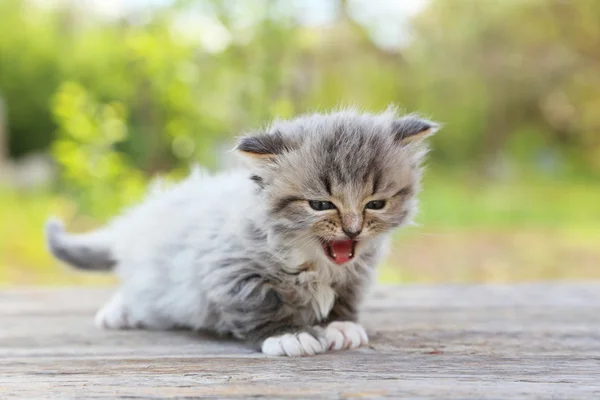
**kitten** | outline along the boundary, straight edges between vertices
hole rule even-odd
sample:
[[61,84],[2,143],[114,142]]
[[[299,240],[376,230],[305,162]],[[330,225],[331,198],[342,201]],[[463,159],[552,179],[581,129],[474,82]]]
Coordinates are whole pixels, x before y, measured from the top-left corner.
[[357,321],[358,308],[375,266],[383,256],[391,231],[410,222],[415,213],[421,173],[420,163],[427,150],[422,140],[438,130],[438,125],[415,116],[398,117],[392,109],[377,115],[361,114],[353,110],[303,116],[289,121],[275,121],[265,132],[241,138],[236,148],[250,162],[247,168],[211,176],[196,169],[186,180],[167,189],[155,188],[145,201],[94,232],[78,235],[66,233],[58,220],[49,220],[46,229],[48,247],[55,257],[80,269],[95,270],[115,270],[122,283],[117,293],[97,314],[95,321],[98,326],[111,329],[143,328],[164,329],[179,327],[207,330],[244,340],[269,355],[302,356],[367,345],[367,334]]

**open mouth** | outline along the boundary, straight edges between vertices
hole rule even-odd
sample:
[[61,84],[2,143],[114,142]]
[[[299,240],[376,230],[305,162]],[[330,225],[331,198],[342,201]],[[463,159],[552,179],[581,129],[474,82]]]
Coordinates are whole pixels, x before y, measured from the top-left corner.
[[323,242],[324,251],[326,255],[335,263],[339,265],[346,263],[354,258],[357,242],[356,240],[352,240],[347,240],[329,241]]

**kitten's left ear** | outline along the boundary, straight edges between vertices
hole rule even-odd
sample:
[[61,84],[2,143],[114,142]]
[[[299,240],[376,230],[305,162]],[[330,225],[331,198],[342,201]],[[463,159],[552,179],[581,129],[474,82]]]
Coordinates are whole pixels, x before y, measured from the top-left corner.
[[240,139],[235,149],[236,150],[255,159],[272,160],[278,155],[293,150],[291,145],[281,132],[275,130],[275,132],[253,136],[245,136]]
[[395,141],[403,145],[411,143],[419,142],[432,135],[440,128],[440,124],[423,119],[413,115],[409,115],[396,120],[392,124],[392,129]]

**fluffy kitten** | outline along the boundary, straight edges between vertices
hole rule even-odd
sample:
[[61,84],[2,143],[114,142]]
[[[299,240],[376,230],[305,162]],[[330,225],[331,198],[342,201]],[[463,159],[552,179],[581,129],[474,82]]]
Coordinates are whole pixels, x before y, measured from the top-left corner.
[[95,270],[115,269],[122,283],[117,293],[96,315],[96,325],[112,329],[138,328],[163,329],[178,327],[207,330],[245,340],[270,355],[300,356],[358,347],[368,343],[366,332],[357,322],[358,307],[374,268],[383,255],[391,230],[410,222],[416,210],[416,198],[421,174],[420,162],[426,151],[422,140],[437,130],[437,124],[412,116],[398,117],[392,109],[377,115],[359,113],[351,110],[324,115],[314,114],[287,121],[275,121],[265,132],[241,138],[236,149],[249,160],[248,168],[211,176],[196,170],[183,182],[169,188],[153,190],[146,200],[97,231],[78,235],[65,233],[59,221],[50,220],[46,229],[49,248],[55,257],[80,269]]

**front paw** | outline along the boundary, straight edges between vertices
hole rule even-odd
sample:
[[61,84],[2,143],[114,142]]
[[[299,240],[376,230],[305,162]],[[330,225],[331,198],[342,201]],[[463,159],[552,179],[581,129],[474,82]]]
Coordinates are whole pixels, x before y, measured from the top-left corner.
[[327,341],[327,349],[335,351],[348,349],[352,349],[367,345],[368,343],[368,337],[364,328],[360,325],[356,323],[347,321],[334,321],[327,326],[325,330],[325,334]]
[[292,334],[290,333],[277,336],[273,336],[266,339],[261,346],[261,351],[265,354],[275,356],[288,356],[292,357],[303,356],[308,356],[323,353],[327,351],[327,341],[323,338],[318,338],[306,332],[300,332]]

